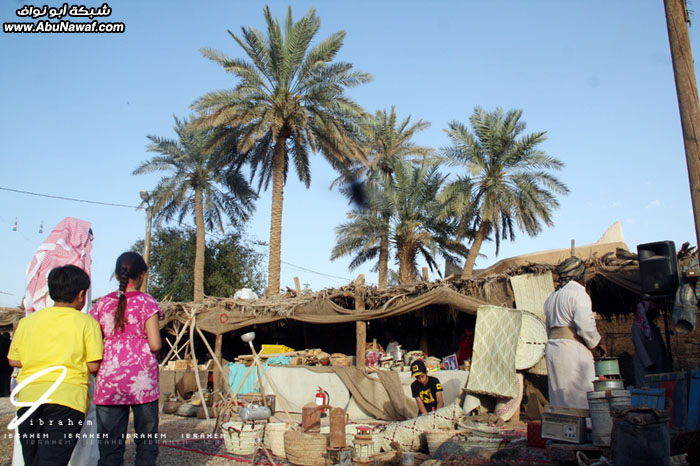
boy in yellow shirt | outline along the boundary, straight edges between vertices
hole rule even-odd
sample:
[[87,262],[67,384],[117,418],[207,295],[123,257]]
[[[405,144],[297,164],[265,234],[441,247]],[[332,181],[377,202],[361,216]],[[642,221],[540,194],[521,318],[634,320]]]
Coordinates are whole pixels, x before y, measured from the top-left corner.
[[86,302],[86,294],[90,284],[90,277],[79,267],[69,265],[52,269],[48,276],[49,295],[55,302],[55,306],[32,313],[19,321],[8,355],[10,366],[22,368],[17,378],[19,392],[16,400],[22,403],[34,403],[30,406],[24,405],[17,412],[20,440],[25,465],[67,465],[77,441],[89,405],[88,392],[90,373],[96,373],[102,358],[103,346],[102,333],[98,322],[87,314],[80,312]]

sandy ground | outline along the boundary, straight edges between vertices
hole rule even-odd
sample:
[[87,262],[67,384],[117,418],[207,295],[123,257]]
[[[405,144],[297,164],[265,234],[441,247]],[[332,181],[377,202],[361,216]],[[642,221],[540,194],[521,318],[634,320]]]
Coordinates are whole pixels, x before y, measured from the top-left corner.
[[[184,440],[188,435],[199,434],[206,434],[210,432],[207,421],[194,418],[184,418],[179,416],[163,414],[161,410],[159,431],[165,441]],[[243,465],[244,463],[234,461],[224,458],[180,450],[160,446],[157,464],[161,465],[176,466],[180,465],[197,466]],[[0,448],[0,466],[10,466],[13,452],[13,440],[9,437],[12,431],[7,430],[7,426],[14,417],[15,409],[7,398],[0,398]],[[132,440],[127,440],[124,464],[134,464],[135,446]],[[130,421],[129,432],[133,432],[133,427]],[[213,427],[214,420],[210,423]]]

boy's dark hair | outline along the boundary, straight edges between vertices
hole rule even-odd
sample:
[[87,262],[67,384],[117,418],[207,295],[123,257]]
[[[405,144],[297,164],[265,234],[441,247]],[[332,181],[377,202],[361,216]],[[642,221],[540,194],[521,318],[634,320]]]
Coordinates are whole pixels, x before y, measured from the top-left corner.
[[80,291],[89,289],[90,285],[90,279],[87,273],[80,268],[74,265],[67,265],[52,269],[48,276],[48,282],[49,294],[52,300],[56,302],[68,303],[72,302],[76,298]]

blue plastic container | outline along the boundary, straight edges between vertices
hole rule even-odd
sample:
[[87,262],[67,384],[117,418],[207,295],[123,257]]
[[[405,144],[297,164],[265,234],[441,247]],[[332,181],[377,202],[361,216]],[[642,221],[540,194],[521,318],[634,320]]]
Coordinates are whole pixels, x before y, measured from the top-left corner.
[[688,411],[687,430],[692,431],[698,430],[700,418],[700,370],[691,370],[691,377],[689,395]]
[[660,388],[665,389],[665,409],[669,410],[671,414],[670,426],[679,429],[686,429],[688,410],[688,380],[686,372],[671,372],[645,375],[645,384],[651,388]]
[[647,407],[657,409],[664,409],[665,401],[665,389],[661,388],[630,388],[629,390],[631,394],[631,407]]

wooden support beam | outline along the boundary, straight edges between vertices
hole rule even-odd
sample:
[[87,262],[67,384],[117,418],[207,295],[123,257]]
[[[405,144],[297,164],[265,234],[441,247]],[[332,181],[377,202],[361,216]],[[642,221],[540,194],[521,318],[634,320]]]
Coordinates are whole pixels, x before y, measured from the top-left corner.
[[[366,322],[359,319],[356,323],[356,367],[365,367],[366,335]],[[365,304],[362,297],[362,289],[365,280],[363,274],[360,274],[355,281],[355,309],[357,313],[361,313],[365,311]]]
[[571,242],[571,254],[570,254],[572,257],[575,256],[575,240],[572,239]]
[[[218,333],[215,338],[214,357],[215,361],[222,362],[222,343],[223,335]],[[215,392],[221,389],[223,378],[223,373],[219,372],[215,372],[214,375],[213,388]]]
[[294,277],[294,279],[296,294],[298,296],[300,296],[301,292],[301,290],[300,281],[298,277]]
[[428,268],[426,267],[422,267],[422,279],[424,282],[428,282],[429,281]]

